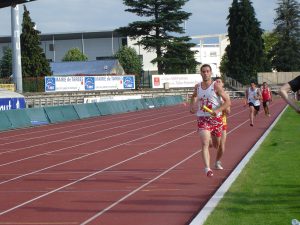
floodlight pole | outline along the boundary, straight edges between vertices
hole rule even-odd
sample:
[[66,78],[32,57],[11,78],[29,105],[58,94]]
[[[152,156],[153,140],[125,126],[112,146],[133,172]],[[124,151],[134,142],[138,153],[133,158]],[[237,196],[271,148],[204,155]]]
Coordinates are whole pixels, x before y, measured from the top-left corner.
[[21,93],[23,92],[22,81],[22,77],[21,56],[20,34],[19,13],[19,7],[17,4],[11,6],[11,30],[12,32],[11,37],[11,41],[13,54],[12,56],[13,60],[12,64],[13,78],[16,89],[17,92]]

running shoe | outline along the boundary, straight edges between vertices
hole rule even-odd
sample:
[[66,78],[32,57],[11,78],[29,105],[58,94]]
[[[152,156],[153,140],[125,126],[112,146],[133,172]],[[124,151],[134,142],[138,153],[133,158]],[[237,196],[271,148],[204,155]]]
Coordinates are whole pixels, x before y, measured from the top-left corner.
[[219,170],[223,170],[223,168],[221,162],[222,161],[217,161],[215,164],[215,169]]
[[213,175],[213,171],[209,168],[205,168],[205,172],[207,177],[212,177]]

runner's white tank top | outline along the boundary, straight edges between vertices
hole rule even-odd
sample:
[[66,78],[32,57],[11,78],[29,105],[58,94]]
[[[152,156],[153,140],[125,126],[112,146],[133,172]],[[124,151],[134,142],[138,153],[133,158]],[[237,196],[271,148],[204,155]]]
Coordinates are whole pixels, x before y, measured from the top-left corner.
[[[201,86],[201,81],[198,85],[197,90],[197,97],[198,105],[197,116],[202,116],[200,117],[207,116],[211,116],[210,113],[207,112],[202,110],[202,107],[205,105],[209,108],[214,110],[220,107],[222,103],[222,101],[221,97],[216,94],[214,86],[215,86],[215,80],[208,88],[204,90]],[[217,116],[221,116],[221,112],[219,112]]]
[[250,87],[248,90],[248,102],[251,103],[249,102],[253,103],[254,106],[258,106],[260,105],[260,101],[254,98],[256,95],[257,97],[257,94],[258,88],[256,88],[253,90],[252,91]]

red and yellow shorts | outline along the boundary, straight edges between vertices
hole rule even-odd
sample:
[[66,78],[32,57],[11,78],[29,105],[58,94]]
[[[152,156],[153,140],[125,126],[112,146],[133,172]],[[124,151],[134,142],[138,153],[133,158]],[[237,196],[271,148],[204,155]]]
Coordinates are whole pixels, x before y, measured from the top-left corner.
[[220,137],[222,136],[222,132],[223,126],[222,118],[221,116],[219,117],[198,117],[198,131],[203,130],[207,130],[211,132],[211,135],[218,137]]
[[227,119],[226,115],[222,115],[222,119],[223,125],[222,129],[223,131],[227,131]]

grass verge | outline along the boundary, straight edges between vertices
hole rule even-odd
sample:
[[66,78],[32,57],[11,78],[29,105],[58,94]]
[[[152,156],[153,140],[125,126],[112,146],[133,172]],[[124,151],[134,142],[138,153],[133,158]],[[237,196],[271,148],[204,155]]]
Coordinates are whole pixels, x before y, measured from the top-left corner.
[[300,221],[300,116],[289,108],[284,114],[247,165],[229,190],[213,212],[208,218],[205,225],[278,225],[286,225],[291,224],[291,220],[295,218]]

